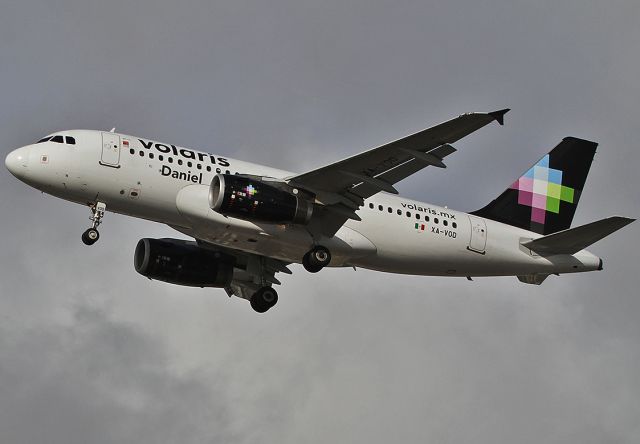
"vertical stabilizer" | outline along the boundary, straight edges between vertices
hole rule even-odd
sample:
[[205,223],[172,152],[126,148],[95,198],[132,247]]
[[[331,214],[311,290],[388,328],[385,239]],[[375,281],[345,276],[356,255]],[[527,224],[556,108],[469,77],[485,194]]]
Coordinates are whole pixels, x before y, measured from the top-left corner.
[[567,137],[526,172],[496,199],[483,208],[472,214],[546,235],[570,228],[598,143],[572,137]]

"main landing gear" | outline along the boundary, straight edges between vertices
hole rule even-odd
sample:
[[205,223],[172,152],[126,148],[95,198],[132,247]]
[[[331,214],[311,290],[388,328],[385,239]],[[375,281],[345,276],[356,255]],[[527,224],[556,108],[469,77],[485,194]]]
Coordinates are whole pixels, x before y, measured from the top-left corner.
[[317,245],[304,255],[302,262],[303,265],[306,270],[312,273],[316,273],[329,264],[331,260],[331,255],[329,250],[325,247]]
[[92,222],[92,226],[88,229],[82,234],[82,240],[85,245],[92,245],[99,240],[99,233],[97,228],[100,224],[106,210],[106,204],[102,202],[98,202],[90,207],[92,214],[90,218]]
[[268,286],[266,286],[261,288],[251,297],[250,302],[251,307],[258,313],[264,313],[276,304],[278,300],[278,296],[276,290]]

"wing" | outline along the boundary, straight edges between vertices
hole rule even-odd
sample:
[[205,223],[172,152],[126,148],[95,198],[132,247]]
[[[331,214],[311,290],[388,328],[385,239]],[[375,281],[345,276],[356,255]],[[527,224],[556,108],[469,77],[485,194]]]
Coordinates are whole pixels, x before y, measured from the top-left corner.
[[456,151],[450,144],[495,121],[502,125],[504,116],[509,109],[485,113],[468,113],[401,139],[306,173],[288,178],[291,185],[313,192],[319,205],[310,224],[310,230],[331,236],[349,219],[360,220],[355,211],[363,205],[365,199],[381,191],[397,194],[394,184],[428,166],[444,167],[443,158]]

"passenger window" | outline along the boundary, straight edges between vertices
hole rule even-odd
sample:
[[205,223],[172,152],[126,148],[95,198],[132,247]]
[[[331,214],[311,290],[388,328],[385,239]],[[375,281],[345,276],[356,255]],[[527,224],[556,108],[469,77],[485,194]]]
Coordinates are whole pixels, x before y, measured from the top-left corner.
[[158,157],[160,161],[163,161],[164,159],[163,155],[159,155]]
[[211,166],[207,166],[206,168],[207,172],[211,172]]
[[444,226],[448,226],[448,221],[447,220],[443,220],[443,224]]
[[169,163],[173,163],[173,158],[171,157],[169,157],[168,160]]
[[135,154],[135,150],[134,149],[130,149],[130,154],[133,154],[131,155]]
[[144,156],[144,152],[141,150],[140,152],[139,150],[139,154],[142,158]]
[[197,164],[197,169],[200,170],[202,169],[202,165],[201,164]]
[[64,143],[63,140],[63,136],[59,135],[52,137],[51,141],[57,143]]
[[66,136],[65,139],[67,144],[74,145],[76,144],[75,138],[70,136]]
[[406,214],[407,217],[411,217],[411,212],[407,211]]
[[369,203],[369,208],[372,209],[374,208],[374,204],[373,203]]
[[425,221],[428,222],[429,222],[430,219],[429,216],[425,216]]
[[227,170],[224,172],[228,175],[231,173],[229,172],[231,171]]
[[187,164],[187,165],[190,169],[192,166],[192,162],[188,161]]
[[420,214],[418,213],[416,213],[416,219],[420,220],[418,219],[420,219]]
[[392,213],[393,211],[391,207],[388,207],[388,213]]
[[402,215],[402,210],[398,209],[397,212],[398,215]]
[[216,173],[220,174],[221,173],[221,169],[220,168],[216,168]]
[[149,158],[152,159],[154,158],[154,154],[153,153],[149,153]]
[[177,161],[178,165],[182,165],[183,163],[182,159],[178,159]]
[[438,218],[434,218],[434,223],[436,224],[440,223],[439,222]]
[[457,228],[457,223],[455,222],[453,222],[452,225],[453,228]]

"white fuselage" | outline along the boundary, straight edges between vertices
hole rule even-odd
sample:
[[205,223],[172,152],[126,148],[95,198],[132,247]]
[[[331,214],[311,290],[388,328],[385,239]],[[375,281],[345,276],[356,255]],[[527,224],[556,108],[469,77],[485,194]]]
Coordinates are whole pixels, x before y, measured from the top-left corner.
[[361,221],[349,220],[332,238],[313,238],[305,226],[265,224],[225,216],[210,209],[208,201],[209,184],[216,173],[245,174],[283,179],[295,175],[290,172],[117,133],[83,130],[56,133],[75,138],[75,144],[48,142],[33,144],[14,151],[6,160],[13,174],[30,185],[52,195],[81,204],[106,203],[108,211],[168,224],[180,232],[209,243],[297,263],[314,244],[325,245],[332,253],[332,266],[354,266],[395,273],[423,275],[468,276],[525,275],[579,272],[597,270],[600,264],[599,258],[584,250],[572,255],[538,256],[520,243],[541,236],[535,233],[461,212],[384,193],[371,197],[357,213]]

